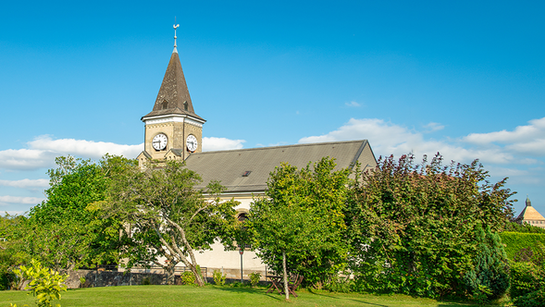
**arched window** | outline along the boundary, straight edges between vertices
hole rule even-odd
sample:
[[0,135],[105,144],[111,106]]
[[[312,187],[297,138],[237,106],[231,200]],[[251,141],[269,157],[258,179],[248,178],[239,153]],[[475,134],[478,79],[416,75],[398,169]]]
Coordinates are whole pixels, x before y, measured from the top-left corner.
[[187,101],[184,101],[183,105],[184,111],[188,111],[188,105]]
[[162,103],[162,108],[163,110],[168,108],[168,103],[165,99]]

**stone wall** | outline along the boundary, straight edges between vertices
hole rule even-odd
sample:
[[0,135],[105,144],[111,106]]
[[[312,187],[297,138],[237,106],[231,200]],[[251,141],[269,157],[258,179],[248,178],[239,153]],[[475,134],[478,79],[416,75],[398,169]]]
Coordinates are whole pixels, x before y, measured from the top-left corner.
[[[79,270],[75,271],[71,271],[67,280],[66,281],[67,287],[71,289],[78,288],[96,287],[119,286],[141,285],[145,284],[158,285],[165,285],[167,276],[166,274],[157,272],[129,272],[86,270]],[[227,282],[236,282],[240,281],[240,270],[231,270],[225,269],[223,271],[227,278]],[[213,283],[213,270],[207,270],[207,276],[205,276],[208,283]],[[175,285],[181,285],[182,283],[181,278],[179,274],[175,274]],[[245,282],[249,282],[249,274],[254,271],[249,270],[244,272],[244,278]],[[261,283],[265,283],[265,279],[264,272],[259,272],[261,274]],[[82,276],[84,279],[84,283],[82,283]]]

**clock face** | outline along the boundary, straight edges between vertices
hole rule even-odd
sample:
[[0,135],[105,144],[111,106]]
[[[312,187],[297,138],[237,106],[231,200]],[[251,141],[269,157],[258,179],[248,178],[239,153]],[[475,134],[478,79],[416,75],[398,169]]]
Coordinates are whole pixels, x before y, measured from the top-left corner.
[[162,134],[157,134],[153,139],[152,144],[153,148],[158,151],[163,150],[166,148],[168,139],[166,135],[161,133]]
[[187,148],[189,151],[193,152],[196,150],[198,146],[198,142],[195,136],[193,135],[189,135],[186,140],[186,144]]

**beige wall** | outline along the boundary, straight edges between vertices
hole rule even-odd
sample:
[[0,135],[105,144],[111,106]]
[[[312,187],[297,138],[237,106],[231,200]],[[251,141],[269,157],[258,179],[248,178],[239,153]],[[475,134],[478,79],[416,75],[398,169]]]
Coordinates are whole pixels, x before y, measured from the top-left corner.
[[[145,125],[145,151],[151,155],[153,159],[164,159],[166,153],[171,149],[183,149],[183,154],[182,159],[185,159],[189,153],[187,151],[185,141],[190,134],[194,135],[198,141],[198,146],[195,152],[202,152],[202,127],[190,123],[183,121],[185,122],[169,122]],[[158,133],[162,133],[166,135],[168,140],[167,147],[161,151],[156,151],[152,146],[152,140]]]

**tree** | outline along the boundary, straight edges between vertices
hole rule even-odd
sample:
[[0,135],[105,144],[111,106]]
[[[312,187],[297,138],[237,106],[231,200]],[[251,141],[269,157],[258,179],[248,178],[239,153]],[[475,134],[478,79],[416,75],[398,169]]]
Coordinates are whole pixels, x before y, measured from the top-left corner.
[[480,224],[475,227],[477,246],[476,256],[474,260],[474,268],[465,274],[464,279],[468,289],[469,295],[482,301],[490,300],[499,298],[505,294],[510,285],[508,260],[498,233],[491,233],[489,226],[484,231]]
[[311,168],[310,164],[300,170],[288,164],[283,164],[275,169],[270,175],[267,185],[266,197],[257,200],[252,204],[248,221],[248,225],[253,238],[253,247],[264,262],[278,272],[283,272],[285,285],[287,281],[287,272],[302,274],[307,282],[314,283],[326,281],[342,269],[345,262],[347,249],[342,239],[345,228],[343,212],[347,195],[347,187],[349,170],[342,170],[334,171],[335,165],[333,159],[324,158]]
[[[232,244],[232,233],[235,228],[235,213],[233,207],[237,204],[233,201],[221,202],[218,197],[212,200],[207,200],[202,196],[205,192],[210,196],[218,195],[223,189],[217,182],[211,183],[205,191],[195,189],[201,181],[200,175],[184,167],[183,163],[175,161],[168,161],[160,164],[151,164],[144,171],[135,166],[126,167],[111,183],[106,201],[97,203],[96,206],[101,207],[108,217],[113,216],[124,223],[122,256],[128,257],[128,267],[140,262],[146,265],[152,262],[162,267],[167,273],[167,284],[173,284],[175,265],[181,262],[192,271],[199,286],[203,286],[204,282],[195,259],[194,251],[210,249],[211,244],[218,238],[227,245]],[[164,257],[167,261],[160,261],[160,257]]]
[[106,199],[105,192],[120,165],[136,165],[135,161],[120,157],[106,155],[99,163],[94,163],[90,160],[77,159],[70,156],[56,158],[57,168],[48,170],[50,178],[50,188],[45,191],[47,199],[30,210],[28,225],[30,230],[25,238],[25,249],[28,254],[38,259],[45,265],[58,271],[98,265],[105,263],[117,263],[118,258],[119,230],[122,225],[117,221],[111,218],[103,219],[97,210],[90,210],[89,204]]
[[5,290],[9,289],[14,285],[16,278],[12,270],[19,265],[29,260],[28,255],[24,252],[25,244],[23,240],[24,236],[28,233],[27,224],[27,217],[20,215],[10,215],[6,213],[5,216],[0,216],[0,290]]
[[479,224],[490,227],[492,231],[499,231],[512,216],[512,192],[504,187],[506,178],[494,184],[487,182],[488,172],[476,161],[470,164],[458,164],[442,165],[442,156],[438,154],[428,163],[425,156],[421,165],[415,165],[413,155],[403,156],[396,162],[392,156],[380,160],[375,170],[357,174],[357,183],[351,191],[346,213],[347,239],[350,243],[350,266],[356,277],[357,284],[361,290],[377,292],[395,292],[423,296],[465,295],[465,286],[462,281],[464,274],[473,268],[476,255],[475,227]]

